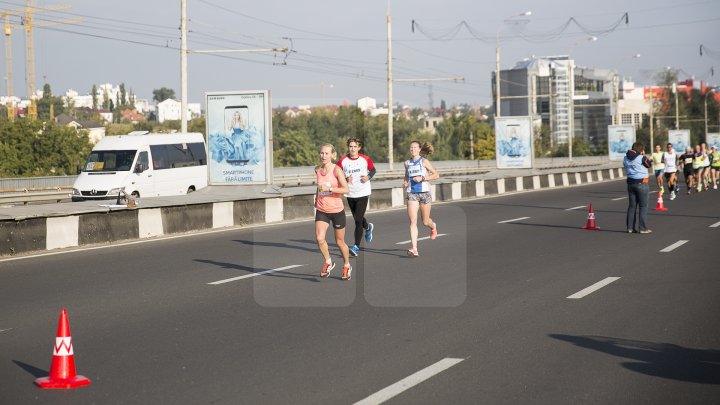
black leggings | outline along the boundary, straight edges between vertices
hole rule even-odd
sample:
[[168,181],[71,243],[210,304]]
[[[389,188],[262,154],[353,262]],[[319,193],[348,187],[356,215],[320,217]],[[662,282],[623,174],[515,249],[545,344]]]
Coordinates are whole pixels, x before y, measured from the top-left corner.
[[348,204],[354,219],[355,224],[354,237],[355,245],[360,246],[361,240],[363,235],[363,231],[368,228],[368,224],[364,216],[368,204],[369,196],[363,196],[365,197],[353,198],[347,198]]

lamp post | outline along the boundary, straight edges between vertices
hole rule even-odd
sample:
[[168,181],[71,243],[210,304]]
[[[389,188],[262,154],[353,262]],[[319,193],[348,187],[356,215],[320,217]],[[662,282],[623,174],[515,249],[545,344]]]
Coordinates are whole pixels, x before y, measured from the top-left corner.
[[712,88],[705,92],[704,97],[704,118],[705,136],[707,142],[708,126],[707,105],[707,98],[709,94],[714,92],[716,90]]
[[[499,35],[500,27],[498,27],[496,34],[496,75],[495,79],[496,91],[496,109],[495,113],[496,117],[501,117],[501,108],[500,75],[500,54]],[[505,22],[515,17],[524,16],[530,16],[532,13],[532,11],[527,11],[522,13],[514,15],[508,17],[503,20]]]

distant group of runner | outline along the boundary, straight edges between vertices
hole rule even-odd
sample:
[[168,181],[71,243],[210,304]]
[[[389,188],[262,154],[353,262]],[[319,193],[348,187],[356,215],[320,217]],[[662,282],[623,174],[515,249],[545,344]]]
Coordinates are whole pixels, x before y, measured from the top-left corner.
[[653,168],[659,191],[662,195],[665,188],[664,181],[666,181],[671,200],[675,199],[680,190],[678,182],[678,170],[682,170],[686,187],[686,194],[690,194],[694,190],[698,192],[707,191],[711,188],[717,190],[720,177],[720,153],[715,145],[709,147],[704,143],[696,145],[694,151],[690,146],[682,153],[674,151],[672,143],[667,143],[665,152],[660,145],[656,145],[651,157]]
[[[376,172],[372,159],[368,156],[360,153],[362,142],[356,138],[349,138],[347,142],[348,152],[335,163],[337,153],[333,145],[325,144],[320,147],[320,164],[315,168],[317,189],[315,201],[316,214],[315,219],[315,230],[317,243],[324,260],[320,276],[328,278],[335,265],[330,254],[326,238],[327,231],[332,224],[336,242],[344,260],[342,280],[350,280],[352,276],[352,268],[349,258],[359,256],[361,243],[363,239],[368,243],[373,240],[374,224],[368,221],[365,217],[371,191],[371,180]],[[422,222],[430,231],[430,239],[437,238],[437,225],[430,217],[431,203],[430,180],[438,179],[439,175],[427,157],[433,150],[432,145],[414,140],[409,146],[410,158],[404,162],[405,173],[403,185],[407,193],[407,211],[410,223],[411,248],[406,251],[409,257],[419,257],[417,246],[418,237],[417,215],[420,210]],[[354,235],[354,244],[349,247],[345,241],[345,232],[346,222],[343,195],[345,196],[355,224]]]

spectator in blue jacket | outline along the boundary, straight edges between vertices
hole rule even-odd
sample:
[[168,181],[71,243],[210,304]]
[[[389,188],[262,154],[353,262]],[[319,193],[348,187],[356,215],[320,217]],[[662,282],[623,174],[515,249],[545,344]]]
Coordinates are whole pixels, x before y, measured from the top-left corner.
[[[635,233],[648,234],[652,232],[647,226],[648,195],[649,191],[648,169],[651,165],[650,161],[645,155],[645,149],[643,144],[636,142],[631,149],[627,151],[623,162],[627,177],[627,186],[629,202],[626,219],[627,233]],[[636,214],[639,210],[639,229],[638,227]]]

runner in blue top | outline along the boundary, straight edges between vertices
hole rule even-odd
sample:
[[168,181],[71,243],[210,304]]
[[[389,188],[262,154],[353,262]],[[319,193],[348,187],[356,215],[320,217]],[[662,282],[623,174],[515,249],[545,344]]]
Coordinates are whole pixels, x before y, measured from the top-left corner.
[[421,146],[419,141],[413,141],[410,145],[411,158],[404,163],[405,169],[405,175],[403,185],[406,189],[407,193],[407,210],[410,223],[410,234],[412,247],[407,252],[408,256],[415,257],[419,256],[417,249],[418,230],[417,223],[417,216],[418,210],[420,210],[423,224],[431,230],[430,238],[434,240],[437,236],[437,224],[430,218],[431,204],[432,199],[429,180],[439,179],[439,175],[427,158],[428,155],[432,153],[433,149],[432,145],[425,143]]

